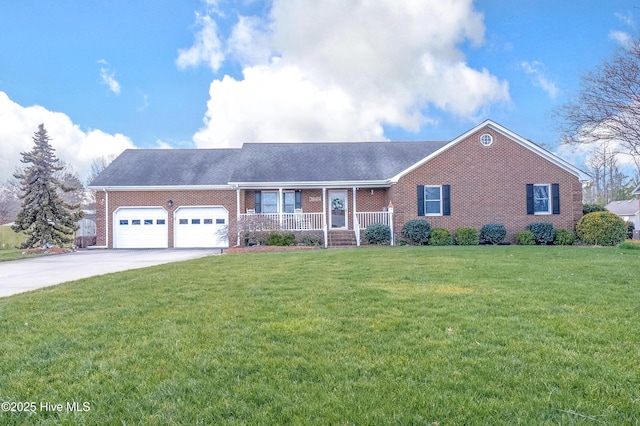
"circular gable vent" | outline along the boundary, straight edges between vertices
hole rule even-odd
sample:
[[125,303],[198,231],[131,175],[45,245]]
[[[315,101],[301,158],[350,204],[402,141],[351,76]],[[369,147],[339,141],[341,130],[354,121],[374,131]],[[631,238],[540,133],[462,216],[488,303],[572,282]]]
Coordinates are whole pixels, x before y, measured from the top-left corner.
[[486,133],[482,135],[481,134],[480,140],[481,144],[486,147],[491,145],[493,141],[493,137],[490,134]]

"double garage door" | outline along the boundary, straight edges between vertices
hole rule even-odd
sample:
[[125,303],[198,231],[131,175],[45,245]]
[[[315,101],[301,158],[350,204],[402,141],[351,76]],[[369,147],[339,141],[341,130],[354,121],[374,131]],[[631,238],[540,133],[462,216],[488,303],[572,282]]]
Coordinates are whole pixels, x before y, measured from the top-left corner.
[[[168,212],[163,207],[124,207],[117,210],[114,214],[114,248],[167,248],[169,241]],[[228,247],[228,239],[226,233],[228,221],[228,211],[222,207],[180,207],[175,211],[174,222],[174,247],[181,248]]]

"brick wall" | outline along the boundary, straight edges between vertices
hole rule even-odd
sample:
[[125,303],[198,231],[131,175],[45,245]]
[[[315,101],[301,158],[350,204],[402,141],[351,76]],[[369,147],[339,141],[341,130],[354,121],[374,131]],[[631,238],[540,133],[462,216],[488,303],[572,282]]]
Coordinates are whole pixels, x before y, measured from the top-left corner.
[[[113,213],[120,206],[137,207],[154,206],[163,207],[168,213],[169,247],[173,247],[174,231],[173,215],[177,208],[183,206],[223,206],[229,211],[229,242],[231,246],[235,245],[237,236],[236,225],[236,190],[182,190],[178,191],[113,191],[108,192],[109,248],[113,248]],[[102,246],[106,245],[105,222],[105,212],[106,204],[104,191],[96,191],[96,209],[97,245]],[[167,201],[172,200],[172,206],[168,208]]]
[[[500,223],[506,226],[508,240],[515,241],[515,234],[533,222],[551,222],[557,228],[573,228],[582,214],[582,186],[577,177],[499,133],[484,128],[403,177],[390,191],[394,207],[394,225],[398,232],[406,221],[417,218],[426,219],[434,227],[441,227],[454,231],[457,227],[468,226],[479,229],[487,223]],[[451,194],[451,216],[417,217],[417,185],[439,185],[450,184]],[[558,183],[560,191],[560,215],[527,215],[526,200],[526,184],[547,184]],[[486,147],[480,144],[480,135],[487,133],[493,135],[493,143]]]

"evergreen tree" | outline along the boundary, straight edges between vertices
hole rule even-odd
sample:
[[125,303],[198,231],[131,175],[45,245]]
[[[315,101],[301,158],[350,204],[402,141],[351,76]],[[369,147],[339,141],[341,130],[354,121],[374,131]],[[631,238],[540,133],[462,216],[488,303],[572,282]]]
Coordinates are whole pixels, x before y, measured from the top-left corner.
[[24,232],[29,238],[20,248],[42,247],[49,243],[60,246],[73,241],[73,235],[77,227],[76,222],[83,216],[78,205],[71,205],[63,201],[59,191],[68,192],[74,189],[65,186],[55,177],[55,173],[62,169],[50,143],[50,139],[43,124],[40,124],[33,138],[35,144],[31,152],[23,152],[21,162],[28,165],[21,173],[17,173],[13,176],[20,181],[22,205],[12,229],[16,232]]

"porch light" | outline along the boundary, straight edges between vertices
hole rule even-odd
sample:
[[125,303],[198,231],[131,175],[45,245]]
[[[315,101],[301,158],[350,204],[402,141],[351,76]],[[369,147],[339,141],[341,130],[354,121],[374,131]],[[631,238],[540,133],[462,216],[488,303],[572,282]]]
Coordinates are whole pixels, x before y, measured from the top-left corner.
[[167,205],[170,209],[173,205],[173,202],[170,198],[167,202]]

